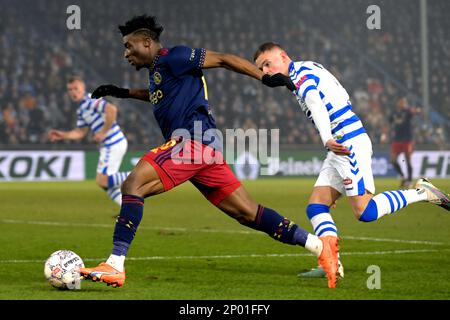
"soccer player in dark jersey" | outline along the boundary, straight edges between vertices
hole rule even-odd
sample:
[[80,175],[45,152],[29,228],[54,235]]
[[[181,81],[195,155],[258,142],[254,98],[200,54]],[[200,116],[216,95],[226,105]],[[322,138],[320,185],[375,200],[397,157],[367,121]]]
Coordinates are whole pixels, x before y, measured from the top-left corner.
[[[334,288],[337,280],[338,258],[338,237],[318,237],[305,231],[296,224],[274,210],[258,204],[251,198],[222,157],[220,136],[217,131],[215,121],[209,109],[206,85],[202,69],[213,68],[224,68],[250,76],[271,87],[287,85],[284,80],[266,75],[250,62],[235,55],[219,53],[201,48],[195,49],[183,46],[164,48],[160,41],[160,35],[164,29],[157,23],[155,17],[143,16],[135,17],[119,28],[123,37],[123,43],[125,47],[124,57],[138,70],[146,67],[149,71],[149,87],[145,89],[133,89],[119,88],[113,85],[102,85],[93,92],[93,97],[114,96],[120,98],[132,98],[152,102],[154,115],[167,142],[144,155],[122,185],[122,204],[113,235],[113,250],[107,261],[93,268],[83,268],[79,271],[85,278],[104,282],[115,287],[123,286],[125,279],[124,259],[142,218],[145,198],[167,191],[189,180],[211,203],[243,225],[266,233],[275,239],[288,244],[302,246],[318,256],[319,263],[327,273],[328,287]],[[196,134],[196,126],[201,128],[200,134]]]
[[[413,129],[412,122],[414,115],[420,113],[421,109],[409,106],[408,102],[406,97],[402,97],[397,100],[395,110],[391,115],[389,121],[391,128],[392,135],[391,150],[391,162],[395,170],[402,178],[401,183],[401,187],[410,187],[412,180],[412,171],[411,156],[413,152]],[[404,153],[407,171],[406,176],[402,171],[401,167],[398,162],[398,156],[402,153]]]

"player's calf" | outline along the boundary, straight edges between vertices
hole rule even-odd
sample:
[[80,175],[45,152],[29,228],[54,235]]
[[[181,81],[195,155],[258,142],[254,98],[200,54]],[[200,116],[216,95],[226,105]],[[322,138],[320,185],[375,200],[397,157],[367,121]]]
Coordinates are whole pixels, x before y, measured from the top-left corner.
[[326,205],[322,204],[318,204],[310,203],[306,209],[307,216],[311,223],[314,229],[314,232],[318,237],[323,236],[333,236],[337,237],[337,228],[332,217],[330,213],[330,207]]
[[357,196],[349,197],[351,205],[356,217],[363,222],[371,222],[379,219],[386,215],[391,214],[413,203],[424,201],[428,201],[428,194],[424,188],[417,188],[417,189],[386,191],[372,197]]
[[106,190],[107,188],[108,190],[108,176],[104,174],[98,173],[97,172],[96,179],[96,184],[101,188]]

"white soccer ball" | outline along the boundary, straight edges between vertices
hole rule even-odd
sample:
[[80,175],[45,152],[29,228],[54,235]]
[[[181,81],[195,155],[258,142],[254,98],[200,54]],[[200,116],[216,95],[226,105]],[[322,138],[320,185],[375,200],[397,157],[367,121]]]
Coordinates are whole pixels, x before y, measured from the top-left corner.
[[79,271],[79,268],[84,268],[84,264],[81,258],[75,253],[69,250],[59,250],[52,253],[45,262],[44,273],[46,278],[52,286],[61,289],[66,289],[71,290],[76,289],[80,289],[80,283],[81,279]]

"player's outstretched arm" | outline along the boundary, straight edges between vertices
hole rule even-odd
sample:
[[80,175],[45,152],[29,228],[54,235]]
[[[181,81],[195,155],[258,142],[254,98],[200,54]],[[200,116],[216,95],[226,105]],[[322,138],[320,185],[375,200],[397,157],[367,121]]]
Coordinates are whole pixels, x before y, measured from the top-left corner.
[[130,98],[132,98],[148,102],[149,100],[150,102],[149,91],[148,89],[129,89],[129,94]]
[[149,102],[149,94],[148,89],[135,89],[121,88],[111,84],[107,85],[102,85],[96,88],[92,94],[92,98],[99,98],[107,96],[110,96],[118,98],[132,98]]
[[59,130],[51,129],[48,134],[51,142],[53,142],[63,140],[77,140],[82,138],[86,135],[89,130],[86,126],[85,128],[76,128],[72,130],[68,131],[63,131]]
[[129,89],[117,87],[117,86],[110,84],[106,84],[108,85],[102,85],[98,87],[93,91],[92,96],[95,99],[107,96],[111,96],[119,98],[129,98]]
[[206,50],[205,59],[203,66],[204,69],[215,68],[225,68],[235,72],[247,75],[261,81],[264,74],[257,67],[247,60],[232,54],[222,53],[217,52],[209,50]]
[[265,74],[251,62],[238,56],[231,54],[215,52],[210,50],[206,50],[205,60],[203,66],[204,69],[213,68],[225,68],[235,72],[247,75],[261,81],[265,85],[271,87],[277,87],[284,86],[293,91],[295,87],[290,78],[280,73],[271,76],[267,74]]

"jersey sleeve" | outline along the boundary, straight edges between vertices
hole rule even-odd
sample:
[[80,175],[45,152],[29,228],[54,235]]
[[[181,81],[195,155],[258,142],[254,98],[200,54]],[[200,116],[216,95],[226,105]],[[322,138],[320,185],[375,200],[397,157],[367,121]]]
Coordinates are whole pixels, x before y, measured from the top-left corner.
[[169,66],[172,72],[177,76],[185,74],[195,70],[202,69],[205,59],[206,50],[203,48],[191,48],[183,46],[178,46],[171,49],[168,61]]
[[105,112],[106,100],[102,99],[98,99],[93,102],[93,109],[97,112],[103,114]]
[[85,121],[80,112],[77,112],[77,118],[76,127],[78,128],[82,128],[88,126],[88,123]]
[[297,89],[296,94],[304,100],[309,92],[312,90],[317,90],[317,86],[320,80],[320,78],[312,74],[307,74],[303,76],[302,76],[300,80],[295,84]]
[[316,126],[323,144],[325,146],[328,140],[333,139],[333,136],[331,130],[331,125],[328,112],[316,88],[309,93],[309,94],[305,96],[305,102],[308,108],[311,111],[311,115],[315,125]]
[[[331,131],[331,126],[328,112],[326,106],[322,103],[322,98],[317,87],[321,79],[311,71],[308,73],[303,75],[295,84],[296,89],[295,94],[298,98],[299,101],[304,101],[311,114],[312,119],[320,135],[323,145],[326,145],[327,141],[333,138]],[[305,70],[312,70],[309,68],[305,68]]]

